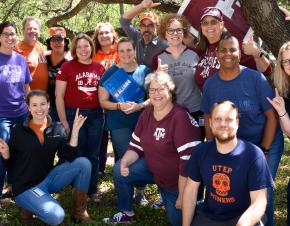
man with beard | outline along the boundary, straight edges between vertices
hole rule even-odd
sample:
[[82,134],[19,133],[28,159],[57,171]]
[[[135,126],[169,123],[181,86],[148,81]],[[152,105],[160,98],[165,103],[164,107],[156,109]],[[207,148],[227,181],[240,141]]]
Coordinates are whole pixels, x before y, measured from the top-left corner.
[[[266,161],[262,151],[256,146],[251,143],[237,138],[237,132],[239,125],[238,110],[235,104],[229,101],[223,101],[214,105],[210,116],[209,122],[212,133],[216,138],[211,141],[202,143],[194,148],[190,159],[186,166],[185,170],[188,176],[187,183],[184,190],[182,207],[183,217],[183,226],[234,226],[254,226],[263,225],[260,221],[265,211],[267,202],[267,187],[273,187],[273,181]],[[207,190],[207,195],[205,204],[201,209],[196,211],[196,215],[194,216],[198,188],[202,179]]]
[[[220,70],[206,81],[204,86],[201,109],[205,114],[205,127],[207,140],[213,139],[214,135],[211,131],[209,122],[210,116],[210,110],[215,103],[224,100],[230,100],[238,106],[240,117],[239,119],[240,123],[237,133],[238,138],[251,142],[261,148],[266,156],[270,171],[274,180],[284,148],[284,142],[283,135],[277,121],[274,110],[265,97],[273,98],[274,94],[274,90],[270,86],[264,75],[259,72],[246,67],[239,64],[241,55],[237,39],[228,33],[225,33],[218,44],[216,54],[220,64]],[[274,226],[274,212],[273,191],[269,188],[268,204],[266,212],[268,220],[267,226]]]
[[29,67],[30,72],[32,76],[32,82],[29,84],[31,89],[33,90],[37,89],[46,91],[48,84],[48,71],[46,59],[44,54],[44,50],[41,44],[38,40],[40,33],[40,20],[33,17],[26,17],[23,21],[23,33],[24,39],[16,45],[15,50],[24,56]]
[[[147,65],[150,69],[151,65],[152,57],[156,54],[160,52],[167,47],[166,41],[162,40],[157,36],[157,32],[158,18],[156,14],[152,11],[147,11],[141,13],[142,10],[153,8],[160,5],[162,3],[155,3],[151,0],[143,0],[142,2],[123,14],[120,18],[120,22],[123,29],[129,38],[133,40],[133,41],[136,46],[136,53],[137,63]],[[141,14],[139,16],[140,26],[139,30],[132,26],[131,20],[139,13]]]

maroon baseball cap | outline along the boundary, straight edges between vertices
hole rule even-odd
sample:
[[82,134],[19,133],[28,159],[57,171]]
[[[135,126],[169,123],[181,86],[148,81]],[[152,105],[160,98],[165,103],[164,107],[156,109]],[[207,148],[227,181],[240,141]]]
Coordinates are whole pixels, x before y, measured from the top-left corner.
[[207,7],[203,9],[201,13],[200,21],[202,21],[204,17],[209,16],[215,17],[216,18],[220,21],[223,21],[223,16],[221,10],[217,8],[213,7]]

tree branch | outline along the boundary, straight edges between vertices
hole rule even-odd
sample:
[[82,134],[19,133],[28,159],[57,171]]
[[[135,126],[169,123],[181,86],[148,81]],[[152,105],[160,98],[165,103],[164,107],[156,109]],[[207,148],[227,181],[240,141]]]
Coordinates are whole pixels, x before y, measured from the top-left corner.
[[65,13],[58,15],[54,17],[53,17],[47,21],[46,22],[47,27],[50,27],[55,25],[59,23],[57,22],[61,22],[60,21],[68,19],[74,16],[78,13],[84,8],[91,2],[95,0],[81,0],[76,6],[69,11]]
[[62,9],[64,8],[54,9],[45,9],[38,7],[36,8],[39,10],[43,13],[47,15],[52,12],[55,13],[63,13],[68,11],[72,6],[73,0],[70,0],[69,3],[66,8]]
[[[74,16],[78,13],[84,8],[91,2],[95,2],[105,4],[115,4],[120,3],[120,0],[81,0],[74,8],[67,12],[56,16],[49,19],[46,23],[47,27],[50,27],[58,23],[63,20],[66,20]],[[159,1],[159,2],[163,3],[155,9],[157,9],[164,12],[177,12],[180,6],[181,2],[180,0],[163,0]],[[142,1],[138,0],[123,0],[124,4],[138,4]]]
[[14,9],[16,5],[20,2],[20,0],[16,0],[18,1],[15,1],[8,11],[5,15],[3,19],[3,21],[6,21]]

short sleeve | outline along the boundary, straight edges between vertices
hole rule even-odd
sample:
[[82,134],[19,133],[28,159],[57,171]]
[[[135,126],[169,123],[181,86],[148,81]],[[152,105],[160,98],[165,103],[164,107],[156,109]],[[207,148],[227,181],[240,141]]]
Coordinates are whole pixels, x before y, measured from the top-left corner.
[[250,169],[248,175],[248,187],[250,191],[254,191],[259,190],[264,188],[273,187],[274,185],[274,183],[267,163],[262,153],[263,152],[261,152],[259,157],[255,159],[250,167]]
[[59,71],[58,72],[56,79],[56,80],[67,81],[68,81],[68,67],[70,63],[71,62],[66,62],[64,63],[63,63]]
[[199,155],[201,144],[193,148],[191,156],[187,163],[186,162],[185,168],[185,172],[189,178],[193,180],[194,181],[199,182],[203,179],[202,178],[200,171],[199,160]]
[[193,147],[194,147],[201,142],[200,135],[200,130],[197,123],[193,117],[188,113],[185,111],[181,111],[178,115],[178,120],[175,121],[174,132],[173,136],[174,144],[177,150],[180,159],[179,160],[179,174],[183,176],[187,176],[184,171],[184,167],[191,155]]

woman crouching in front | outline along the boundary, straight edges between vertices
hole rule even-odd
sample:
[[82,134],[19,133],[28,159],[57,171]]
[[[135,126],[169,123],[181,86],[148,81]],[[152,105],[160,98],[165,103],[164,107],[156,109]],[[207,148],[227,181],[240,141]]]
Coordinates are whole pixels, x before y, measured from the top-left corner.
[[[76,112],[70,140],[67,140],[67,134],[63,125],[59,122],[52,122],[48,114],[49,110],[49,96],[44,91],[34,90],[27,95],[27,102],[30,114],[26,121],[22,124],[18,124],[11,129],[11,137],[8,145],[2,140],[0,140],[0,153],[6,161],[8,167],[12,167],[12,189],[16,204],[21,207],[20,220],[23,224],[33,224],[33,214],[46,224],[53,225],[58,225],[64,220],[64,211],[60,204],[50,194],[58,192],[65,187],[71,184],[73,187],[73,211],[72,215],[75,221],[84,221],[90,219],[87,210],[87,193],[89,185],[91,170],[91,164],[89,160],[83,157],[77,158],[77,144],[79,131],[83,124],[86,118]],[[56,152],[60,158],[67,160],[64,163],[54,166],[54,160]]]

